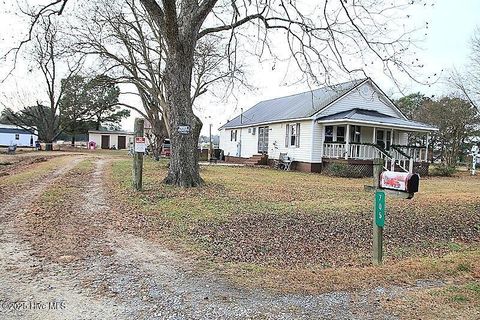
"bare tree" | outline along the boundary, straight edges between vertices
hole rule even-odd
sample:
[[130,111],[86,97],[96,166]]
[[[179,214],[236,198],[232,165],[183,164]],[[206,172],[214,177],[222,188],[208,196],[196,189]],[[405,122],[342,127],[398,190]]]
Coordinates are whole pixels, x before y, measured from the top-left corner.
[[[192,90],[192,83],[194,79],[195,55],[198,46],[206,39],[217,44],[215,48],[224,48],[229,61],[228,67],[235,66],[240,41],[255,39],[258,45],[254,53],[261,56],[267,52],[273,56],[281,35],[292,58],[303,74],[316,83],[328,83],[335,74],[365,74],[364,67],[374,63],[381,63],[385,72],[395,79],[395,70],[414,77],[411,67],[422,65],[416,59],[404,55],[412,44],[412,34],[415,30],[406,26],[404,20],[409,18],[401,13],[415,1],[397,1],[393,3],[375,0],[363,1],[323,1],[319,3],[277,0],[251,1],[221,0],[139,0],[151,20],[155,25],[161,39],[164,64],[162,81],[165,103],[164,110],[170,131],[172,143],[172,155],[166,183],[187,187],[200,185],[202,180],[199,174],[197,144],[202,124],[193,111],[193,104],[197,90]],[[68,0],[51,2],[60,12]]]
[[[120,3],[110,0],[101,0],[91,2],[83,8],[83,12],[78,15],[80,22],[72,27],[75,40],[74,50],[84,54],[97,55],[102,58],[102,67],[111,80],[120,83],[130,83],[134,85],[142,102],[145,112],[139,111],[150,123],[152,127],[150,140],[154,156],[158,156],[162,142],[169,134],[168,126],[165,120],[167,115],[164,111],[166,104],[163,81],[163,77],[165,62],[165,45],[160,31],[139,1],[131,0]],[[229,58],[216,52],[214,44],[205,41],[196,48],[193,74],[192,89],[193,95],[192,100],[206,92],[208,86],[217,81],[227,78],[233,78],[238,79],[239,69],[235,68],[231,70],[222,66]],[[86,18],[84,12],[96,12]]]
[[471,41],[471,49],[470,62],[466,71],[462,72],[455,69],[450,73],[449,82],[454,85],[473,106],[480,110],[480,28],[476,28]]
[[59,28],[52,20],[49,16],[42,16],[37,19],[36,29],[33,30],[32,41],[33,48],[31,52],[33,67],[40,70],[43,77],[47,99],[46,101],[37,100],[35,106],[25,108],[16,112],[12,110],[8,110],[7,115],[9,121],[32,132],[38,130],[39,136],[46,144],[46,150],[52,150],[52,143],[62,132],[60,117],[60,102],[63,95],[63,89],[61,85],[61,77],[64,81],[68,81],[71,77],[77,73],[81,65],[79,62],[69,65],[66,73],[61,71],[60,63],[65,57],[65,50],[59,39]]

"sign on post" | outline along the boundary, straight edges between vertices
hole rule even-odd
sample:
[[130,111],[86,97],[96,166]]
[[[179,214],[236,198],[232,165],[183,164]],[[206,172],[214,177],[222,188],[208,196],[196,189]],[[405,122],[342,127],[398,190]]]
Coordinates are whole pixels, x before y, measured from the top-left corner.
[[383,228],[384,227],[385,219],[385,192],[381,191],[376,191],[375,194],[375,224],[379,227]]
[[189,134],[191,131],[191,127],[188,125],[181,125],[177,127],[177,132],[181,134]]
[[145,137],[135,137],[135,141],[134,150],[136,152],[144,153],[146,149],[146,144]]

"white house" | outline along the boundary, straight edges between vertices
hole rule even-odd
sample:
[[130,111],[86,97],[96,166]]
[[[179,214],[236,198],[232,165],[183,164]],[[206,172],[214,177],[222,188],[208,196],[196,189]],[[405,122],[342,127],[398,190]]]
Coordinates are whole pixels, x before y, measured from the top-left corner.
[[13,125],[4,124],[0,124],[0,146],[5,146],[16,145],[19,147],[32,147],[35,145],[35,141],[38,139],[36,131],[33,133],[20,127]]
[[278,159],[281,153],[286,154],[295,162],[297,170],[312,172],[319,172],[331,162],[344,162],[350,164],[371,164],[372,159],[378,157],[384,158],[386,163],[411,171],[411,166],[427,162],[428,146],[407,146],[409,132],[419,132],[427,135],[437,129],[429,125],[409,120],[369,77],[368,78],[325,87],[302,93],[260,102],[224,125],[220,129],[220,148],[224,151],[227,161],[241,161],[259,154],[267,155],[269,159]]
[[119,131],[94,130],[93,130],[89,130],[88,133],[89,137],[88,139],[89,143],[94,142],[97,148],[106,149],[114,148],[119,149],[127,149],[130,144],[133,144],[135,136],[133,132]]

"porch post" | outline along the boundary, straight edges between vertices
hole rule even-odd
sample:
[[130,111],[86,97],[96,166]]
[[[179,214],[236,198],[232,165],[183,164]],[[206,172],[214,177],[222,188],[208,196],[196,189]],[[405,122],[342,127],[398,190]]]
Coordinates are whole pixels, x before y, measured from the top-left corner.
[[346,150],[345,151],[345,159],[348,160],[349,154],[350,135],[350,126],[351,125],[347,124],[346,134],[345,141],[346,142],[345,145]]
[[426,138],[426,147],[425,160],[424,158],[425,162],[428,162],[428,152],[429,140],[430,136],[429,138],[429,133],[427,133]]
[[375,144],[376,144],[376,127],[373,127],[373,128],[372,143]]
[[392,146],[394,143],[394,131],[392,127],[391,132],[391,139],[390,142]]

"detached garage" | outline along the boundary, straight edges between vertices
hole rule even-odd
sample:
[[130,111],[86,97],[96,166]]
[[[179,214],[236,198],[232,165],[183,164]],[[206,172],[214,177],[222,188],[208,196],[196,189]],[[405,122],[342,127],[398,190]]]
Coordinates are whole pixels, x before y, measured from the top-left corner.
[[134,142],[134,132],[118,131],[110,131],[92,130],[88,131],[89,137],[89,146],[92,141],[96,144],[96,148],[107,149],[127,149],[130,144]]
[[19,147],[32,147],[35,145],[35,141],[38,139],[36,134],[32,134],[31,132],[20,127],[14,125],[0,124],[0,146],[8,146],[15,145]]

